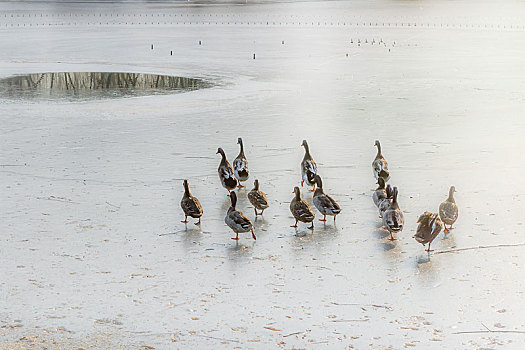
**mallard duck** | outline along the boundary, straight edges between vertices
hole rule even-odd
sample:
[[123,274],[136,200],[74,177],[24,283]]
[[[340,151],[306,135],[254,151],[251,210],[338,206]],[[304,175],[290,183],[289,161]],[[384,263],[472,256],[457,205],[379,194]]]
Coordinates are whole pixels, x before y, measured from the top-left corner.
[[314,186],[312,193],[315,189],[315,183],[314,179],[317,172],[317,166],[311,155],[309,151],[309,147],[306,140],[303,140],[302,145],[305,149],[305,154],[303,159],[301,163],[301,172],[302,176],[301,187],[305,183],[310,186]]
[[236,188],[237,184],[237,179],[235,178],[234,171],[232,167],[226,158],[225,153],[222,148],[218,148],[217,154],[221,154],[222,158],[218,170],[219,177],[221,182],[222,186],[227,189],[229,193]]
[[380,202],[378,206],[379,212],[379,217],[382,218],[385,211],[388,210],[392,202],[392,196],[393,192],[391,187],[389,183],[385,189],[387,197],[381,201]]
[[384,158],[381,152],[381,146],[379,140],[375,140],[375,145],[378,149],[377,154],[372,164],[372,165],[374,176],[377,180],[380,176],[381,177],[385,180],[385,182],[389,180],[390,178],[387,161]]
[[185,220],[180,222],[188,223],[187,217],[189,216],[193,218],[198,218],[199,220],[195,225],[201,225],[201,217],[203,214],[203,210],[201,205],[199,201],[196,197],[192,196],[189,190],[188,180],[183,180],[184,194],[180,204],[185,216]]
[[377,183],[378,183],[378,187],[374,192],[372,197],[373,197],[374,204],[378,207],[383,200],[387,198],[387,193],[385,187],[385,180],[381,177],[379,177]]
[[238,181],[238,187],[240,188],[245,187],[240,183],[247,180],[249,176],[248,163],[245,156],[243,147],[243,143],[242,138],[239,137],[237,142],[240,146],[240,151],[238,155],[233,162],[233,167],[235,176]]
[[336,217],[341,211],[339,204],[329,195],[324,192],[322,185],[322,181],[320,176],[316,175],[314,179],[315,183],[317,184],[317,188],[314,193],[313,198],[313,202],[316,208],[324,215],[323,219],[319,219],[319,221],[326,221],[326,215],[334,216],[334,223],[336,218]]
[[421,243],[422,245],[429,244],[428,249],[425,250],[430,253],[430,247],[431,243],[437,236],[440,232],[442,228],[442,223],[437,213],[424,212],[419,218],[417,222],[419,224],[417,228],[416,233],[413,237],[415,238],[417,242]]
[[[264,210],[269,207],[269,205],[265,193],[259,190],[259,182],[257,178],[254,182],[254,187],[248,194],[248,198],[250,202],[254,207],[255,214],[256,216],[261,215],[263,215]],[[261,211],[260,215],[257,211],[257,209],[261,210]]]
[[[458,218],[458,208],[455,202],[453,195],[456,191],[454,186],[451,186],[449,192],[449,197],[445,201],[440,204],[439,209],[439,214],[442,221],[444,225],[444,232],[448,232],[448,231],[453,229],[452,226]],[[451,225],[448,229],[446,225]]]
[[250,219],[249,219],[241,212],[236,210],[237,197],[235,192],[231,192],[230,196],[231,200],[231,205],[229,209],[225,218],[225,223],[236,233],[236,237],[232,238],[234,240],[239,240],[238,233],[251,232],[252,234],[252,238],[256,241],[256,237],[253,230],[253,225]]
[[293,192],[295,195],[290,204],[290,210],[296,220],[295,224],[290,227],[297,227],[298,220],[305,223],[311,222],[313,224],[308,228],[313,230],[314,226],[313,222],[315,215],[310,205],[305,201],[301,199],[300,191],[299,187],[295,187]]
[[393,195],[392,202],[389,208],[384,212],[382,220],[383,220],[383,224],[390,233],[390,240],[395,240],[392,233],[395,232],[399,232],[403,230],[404,218],[403,212],[400,209],[397,200],[398,191],[396,186],[393,189]]

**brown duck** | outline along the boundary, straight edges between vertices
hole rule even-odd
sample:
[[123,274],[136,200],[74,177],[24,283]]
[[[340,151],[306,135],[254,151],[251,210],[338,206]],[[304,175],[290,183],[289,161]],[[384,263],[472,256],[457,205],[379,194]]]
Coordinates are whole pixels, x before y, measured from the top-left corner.
[[301,199],[300,191],[299,187],[295,187],[293,192],[295,195],[290,204],[290,210],[296,221],[291,227],[297,227],[298,220],[302,222],[307,223],[311,222],[313,224],[308,228],[313,230],[314,226],[313,222],[315,215],[310,205],[305,201]]
[[[266,194],[260,190],[259,189],[259,182],[257,178],[254,182],[254,187],[248,194],[248,198],[250,202],[254,207],[255,214],[256,216],[261,215],[263,215],[264,210],[269,207],[268,201],[266,197]],[[259,212],[258,214],[257,209],[261,210],[260,214]]]
[[185,220],[180,222],[188,223],[187,217],[189,216],[193,218],[198,218],[199,220],[195,225],[201,225],[201,217],[203,214],[203,210],[201,205],[199,201],[196,197],[192,196],[189,189],[188,180],[183,180],[184,194],[180,204],[185,216]]

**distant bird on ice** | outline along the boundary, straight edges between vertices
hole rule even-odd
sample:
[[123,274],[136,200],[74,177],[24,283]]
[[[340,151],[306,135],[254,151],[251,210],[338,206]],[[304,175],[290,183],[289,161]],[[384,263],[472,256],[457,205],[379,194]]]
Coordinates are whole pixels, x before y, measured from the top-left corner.
[[376,180],[380,177],[382,177],[385,181],[386,183],[390,178],[390,176],[388,168],[388,164],[387,162],[383,156],[381,150],[381,146],[379,140],[375,140],[375,146],[378,148],[377,153],[372,165],[374,177],[376,178]]
[[305,154],[301,163],[301,173],[302,177],[301,186],[305,183],[310,186],[314,186],[312,193],[315,189],[315,176],[317,173],[317,166],[310,153],[308,143],[304,139],[301,145],[305,148]]
[[180,222],[188,223],[187,217],[189,216],[193,218],[198,218],[199,220],[195,225],[201,225],[201,217],[203,214],[203,210],[201,205],[199,201],[196,197],[192,196],[189,189],[188,180],[183,180],[184,194],[180,204],[185,216],[185,220]]
[[222,158],[219,166],[218,171],[219,176],[222,186],[227,189],[229,193],[237,187],[237,179],[235,178],[234,171],[232,167],[226,158],[225,153],[222,148],[218,148],[217,154],[221,154]]
[[239,233],[251,232],[253,240],[257,240],[253,230],[253,225],[250,219],[245,216],[242,212],[236,210],[237,197],[235,192],[230,192],[231,205],[229,209],[225,218],[225,223],[236,233],[236,237],[232,238],[234,240],[238,240]]
[[416,241],[424,245],[428,243],[428,249],[425,250],[430,253],[430,246],[432,242],[437,236],[440,232],[442,228],[442,223],[437,213],[424,212],[419,218],[417,222],[419,224],[417,228],[416,233],[413,237],[417,240]]
[[243,143],[242,138],[239,137],[237,142],[240,146],[240,151],[238,155],[233,162],[233,167],[235,176],[238,181],[238,187],[240,188],[245,187],[240,183],[247,180],[249,176],[248,163],[244,153]]
[[393,236],[393,232],[401,232],[403,229],[404,221],[404,217],[403,213],[399,207],[397,200],[398,191],[396,186],[393,189],[393,197],[392,202],[389,208],[384,212],[382,220],[383,220],[383,224],[390,233],[390,240],[396,240]]
[[[439,214],[444,225],[444,232],[448,232],[448,231],[453,229],[452,226],[456,221],[458,217],[458,207],[456,204],[453,196],[456,191],[454,186],[451,186],[449,190],[449,195],[447,199],[439,205]],[[448,229],[446,225],[451,225]]]

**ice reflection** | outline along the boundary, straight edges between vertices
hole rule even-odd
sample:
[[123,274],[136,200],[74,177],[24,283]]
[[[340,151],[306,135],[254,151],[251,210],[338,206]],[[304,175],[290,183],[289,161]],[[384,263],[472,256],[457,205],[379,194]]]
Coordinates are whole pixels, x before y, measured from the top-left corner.
[[88,99],[128,97],[154,95],[191,91],[212,86],[210,83],[201,79],[162,75],[135,73],[107,72],[52,72],[50,73],[39,73],[8,77],[0,80],[0,95],[7,98],[18,99],[46,98],[61,99]]

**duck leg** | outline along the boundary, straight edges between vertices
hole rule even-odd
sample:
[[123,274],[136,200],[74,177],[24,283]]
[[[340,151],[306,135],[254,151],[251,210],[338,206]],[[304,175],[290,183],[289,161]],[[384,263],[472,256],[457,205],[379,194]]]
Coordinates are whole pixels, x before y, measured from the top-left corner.
[[424,250],[428,252],[434,251],[430,249],[431,242],[429,242],[429,243],[428,249]]
[[238,183],[238,187],[237,185],[238,188],[242,188],[246,186],[242,185],[240,181]]
[[312,225],[309,227],[308,228],[308,229],[313,230],[314,228],[314,221],[312,221]]
[[445,224],[443,224],[444,228],[444,233],[445,233],[449,232],[449,228],[448,230]]
[[199,220],[196,224],[195,222],[195,225],[200,226],[201,224],[201,219],[199,216]]
[[393,241],[397,239],[395,237],[394,239],[392,232],[390,232],[390,236],[389,240]]
[[301,182],[301,186],[302,188],[304,184],[304,180],[302,180]]
[[258,214],[256,209],[254,206],[255,215],[257,216],[260,214]]
[[184,223],[188,223],[187,216],[186,214],[185,218],[186,219],[180,222]]
[[255,236],[253,228],[252,227],[251,234],[252,232],[252,237],[255,241],[256,240],[256,236]]
[[239,240],[238,234],[240,233],[236,232],[236,237],[232,238],[234,240]]
[[314,185],[313,189],[308,190],[311,192],[315,192],[316,187],[315,189],[315,187],[317,186]]
[[[319,219],[319,221],[326,222],[326,215],[324,215],[323,219]],[[335,216],[334,219],[335,221]]]
[[292,227],[297,228],[298,226],[297,227],[298,220],[296,219],[295,225],[291,225],[290,227]]

